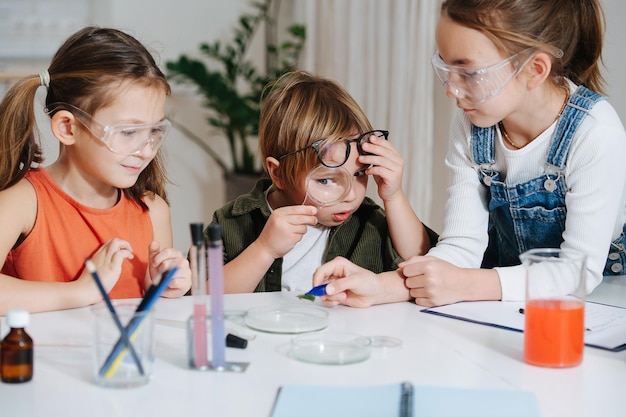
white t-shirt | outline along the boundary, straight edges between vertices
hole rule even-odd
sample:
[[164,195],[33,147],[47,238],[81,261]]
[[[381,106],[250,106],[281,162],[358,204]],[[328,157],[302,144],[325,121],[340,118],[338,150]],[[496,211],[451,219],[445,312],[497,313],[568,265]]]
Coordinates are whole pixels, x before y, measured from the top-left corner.
[[[587,291],[589,292],[600,283],[611,241],[619,237],[626,219],[626,134],[617,113],[606,100],[601,100],[592,108],[575,133],[566,163],[565,180],[569,190],[566,196],[567,218],[561,247],[577,250],[587,255]],[[468,116],[459,110],[455,115],[451,125],[449,147],[446,163],[451,173],[444,228],[437,245],[427,253],[462,267],[476,268],[480,266],[488,241],[487,233],[489,216],[487,188],[480,183],[472,158],[470,143],[471,139],[471,123]],[[511,185],[525,182],[545,174],[545,163],[556,122],[523,149],[513,151],[505,147],[500,134],[495,137],[495,170],[501,173],[501,180]],[[523,300],[525,296],[525,278],[522,266],[496,268],[502,286],[502,301]],[[570,82],[570,89],[573,93],[577,87]]]
[[283,291],[291,291],[306,292],[312,288],[312,277],[314,270],[322,264],[324,254],[328,243],[331,228],[319,225],[314,226],[307,226],[307,231],[293,249],[283,257],[282,276],[281,286]]
[[[328,244],[330,233],[330,228],[319,224],[314,226],[307,226],[307,231],[302,238],[283,258],[281,286],[283,291],[289,291],[306,292],[312,288],[312,277],[314,270],[322,264],[324,255]],[[267,200],[269,189],[265,193],[265,198],[272,213],[273,209]]]

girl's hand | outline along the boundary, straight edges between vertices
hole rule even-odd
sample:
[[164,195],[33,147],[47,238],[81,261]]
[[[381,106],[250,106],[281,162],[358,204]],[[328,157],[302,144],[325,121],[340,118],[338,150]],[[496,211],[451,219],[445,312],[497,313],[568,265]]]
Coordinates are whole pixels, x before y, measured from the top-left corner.
[[338,257],[317,268],[313,276],[313,287],[327,282],[326,295],[322,299],[325,305],[330,306],[342,304],[354,307],[367,307],[375,304],[375,299],[384,291],[376,274],[366,269],[360,267],[342,257]]
[[402,193],[402,178],[404,162],[402,158],[391,143],[385,139],[372,135],[369,142],[363,143],[363,150],[372,155],[363,155],[359,156],[359,162],[366,165],[372,165],[367,169],[366,174],[372,175],[378,187],[378,193],[383,202],[394,198]]
[[149,259],[145,285],[147,289],[158,276],[177,265],[178,267],[176,274],[172,279],[163,294],[164,297],[173,298],[181,296],[188,292],[191,287],[191,270],[188,261],[181,252],[173,248],[168,248],[161,250],[158,241],[153,241],[149,247]]
[[[122,265],[125,259],[133,259],[134,257],[130,243],[121,239],[113,238],[102,245],[90,258],[94,264],[104,287],[107,293],[115,286],[120,276],[122,269]],[[102,297],[95,284],[92,276],[85,267],[79,278],[80,282],[90,282],[90,287],[93,287],[93,302],[101,301]]]
[[405,277],[405,284],[409,290],[410,295],[415,299],[415,303],[424,306],[437,306],[455,303],[460,301],[483,300],[501,300],[501,288],[497,271],[493,269],[461,268],[432,256],[415,256],[400,264],[399,267]]

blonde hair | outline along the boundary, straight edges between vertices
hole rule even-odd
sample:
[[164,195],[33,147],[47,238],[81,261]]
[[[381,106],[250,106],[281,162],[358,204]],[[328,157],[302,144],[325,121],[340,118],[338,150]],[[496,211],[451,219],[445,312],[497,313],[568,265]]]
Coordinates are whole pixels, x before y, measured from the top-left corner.
[[577,84],[581,84],[599,93],[604,92],[604,80],[601,74],[600,67],[605,27],[605,18],[600,2],[596,0],[446,0],[442,3],[441,11],[461,25],[481,31],[493,41],[498,48],[510,56],[530,47],[550,52],[554,55],[551,73],[552,82],[561,86],[565,77]]
[[[266,95],[262,100],[259,128],[259,148],[262,159],[271,156],[277,159],[284,155],[307,147],[320,139],[332,143],[346,139],[348,135],[356,135],[372,130],[371,124],[362,109],[344,88],[334,81],[302,71],[295,71],[285,75],[266,88]],[[288,186],[296,186],[299,179],[319,163],[315,150],[309,149],[280,160],[278,174]]]
[[[156,64],[153,57],[138,40],[116,29],[87,27],[69,37],[55,54],[48,69],[49,79],[47,84],[46,106],[58,102],[65,102],[80,108],[91,114],[108,105],[115,99],[111,87],[126,81],[161,90],[169,95],[171,90],[166,78]],[[8,92],[0,104],[0,154],[2,158],[0,165],[0,190],[4,190],[21,180],[29,169],[41,163],[43,159],[34,108],[34,98],[41,81],[37,74],[17,82]],[[144,170],[132,188],[122,190],[146,210],[148,208],[141,199],[147,191],[151,191],[167,200],[165,186],[167,180],[163,156],[160,149],[156,156]]]

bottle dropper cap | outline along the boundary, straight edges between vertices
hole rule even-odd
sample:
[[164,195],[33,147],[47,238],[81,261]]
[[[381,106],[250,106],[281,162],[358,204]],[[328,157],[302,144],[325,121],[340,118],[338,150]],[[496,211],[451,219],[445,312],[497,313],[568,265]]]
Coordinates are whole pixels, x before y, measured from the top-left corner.
[[191,232],[192,244],[197,247],[199,247],[203,245],[204,241],[203,229],[204,227],[203,223],[191,223],[190,226]]
[[8,326],[12,328],[22,328],[26,327],[29,323],[29,312],[25,310],[9,310],[7,313],[6,318]]

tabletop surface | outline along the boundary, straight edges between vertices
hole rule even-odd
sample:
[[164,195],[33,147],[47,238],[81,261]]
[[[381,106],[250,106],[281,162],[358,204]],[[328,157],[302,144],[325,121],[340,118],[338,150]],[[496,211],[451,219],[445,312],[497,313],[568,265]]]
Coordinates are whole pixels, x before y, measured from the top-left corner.
[[[347,365],[319,365],[300,362],[290,356],[289,347],[293,335],[265,333],[253,330],[235,320],[227,323],[228,330],[250,338],[247,349],[226,349],[226,361],[249,363],[248,368],[242,373],[190,370],[188,362],[185,322],[194,309],[191,296],[178,299],[160,299],[155,305],[156,363],[152,378],[146,386],[128,389],[103,388],[94,384],[91,371],[91,314],[88,308],[33,314],[27,330],[35,341],[35,360],[33,381],[21,384],[0,384],[0,411],[6,416],[170,416],[269,417],[277,390],[283,384],[371,385],[409,381],[418,386],[451,387],[534,391],[543,417],[624,416],[626,412],[626,352],[612,352],[585,347],[583,363],[575,368],[553,369],[530,366],[523,362],[523,334],[492,327],[421,313],[421,307],[405,302],[360,309],[341,306],[329,309],[329,327],[323,331],[353,332],[368,336],[390,336],[402,340],[401,348],[373,351],[372,356],[364,362]],[[292,293],[228,294],[224,300],[226,312],[244,312],[252,307],[301,302]],[[609,299],[626,287],[614,285],[603,289]],[[6,320],[2,318],[1,335],[7,333]]]

